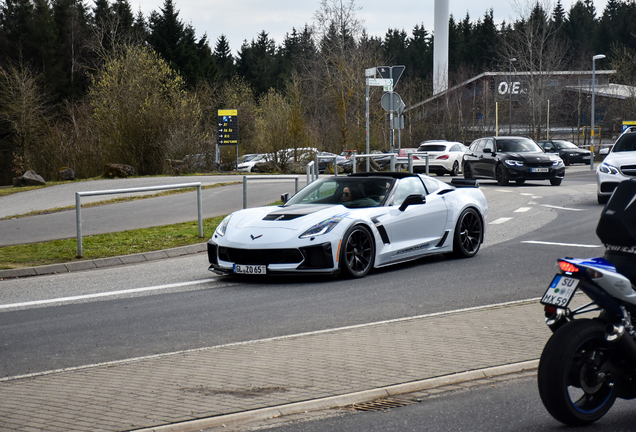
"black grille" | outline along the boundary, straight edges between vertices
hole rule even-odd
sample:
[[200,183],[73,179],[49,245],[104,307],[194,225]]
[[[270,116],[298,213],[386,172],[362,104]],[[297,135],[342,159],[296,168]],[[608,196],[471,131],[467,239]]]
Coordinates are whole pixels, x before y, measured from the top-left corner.
[[272,264],[287,264],[300,263],[304,258],[298,249],[243,249],[223,247],[219,247],[219,259],[239,264],[265,265]]
[[553,164],[552,161],[542,161],[538,162],[526,162],[525,165],[532,168],[541,167],[552,167]]
[[333,267],[333,257],[331,243],[326,243],[314,246],[301,248],[301,250],[305,258],[305,260],[302,265],[297,268],[302,269],[312,269],[329,268]]
[[624,176],[636,177],[636,165],[625,165],[627,166],[622,166],[620,169]]
[[207,243],[208,257],[210,265],[211,264],[218,264],[217,253],[218,248],[217,244]]
[[619,183],[617,182],[605,182],[600,184],[600,190],[602,193],[606,193],[613,192],[616,187],[617,187]]

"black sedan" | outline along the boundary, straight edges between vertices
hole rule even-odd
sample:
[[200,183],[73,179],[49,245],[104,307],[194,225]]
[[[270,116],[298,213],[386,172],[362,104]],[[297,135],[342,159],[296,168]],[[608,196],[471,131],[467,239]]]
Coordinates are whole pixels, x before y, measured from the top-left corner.
[[463,169],[464,177],[468,179],[475,178],[487,178],[497,180],[499,185],[506,185],[511,181],[521,184],[528,180],[549,180],[552,185],[556,186],[560,185],[565,173],[565,167],[561,158],[554,154],[546,154],[531,138],[506,136],[504,137],[487,137],[478,139],[473,142],[463,157]]
[[565,166],[576,163],[583,163],[589,165],[591,160],[591,152],[585,149],[581,149],[571,142],[565,140],[555,139],[553,140],[540,140],[536,143],[547,153],[558,153],[559,157],[563,160]]

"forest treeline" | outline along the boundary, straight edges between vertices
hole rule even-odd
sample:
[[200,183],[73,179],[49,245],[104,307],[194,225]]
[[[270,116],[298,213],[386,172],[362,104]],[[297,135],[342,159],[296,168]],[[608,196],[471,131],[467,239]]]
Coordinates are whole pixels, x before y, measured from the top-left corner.
[[[313,21],[292,29],[278,46],[265,29],[233,53],[225,35],[197,37],[197,31],[180,17],[177,3],[165,0],[162,7],[148,16],[133,11],[129,0],[96,0],[92,5],[80,0],[1,0],[0,9],[0,169],[13,176],[32,168],[47,179],[55,179],[59,168],[72,167],[80,178],[100,175],[106,162],[131,164],[141,175],[162,173],[165,159],[184,159],[188,155],[209,155],[215,150],[217,109],[239,109],[240,152],[269,152],[288,147],[313,147],[338,153],[345,147],[363,150],[366,138],[365,123],[364,69],[375,66],[400,64],[407,68],[397,88],[408,106],[432,96],[433,33],[421,24],[414,24],[410,30],[388,29],[384,37],[370,36],[359,18],[355,1],[319,0]],[[449,18],[449,85],[456,84],[485,71],[508,71],[510,56],[554,56],[549,50],[530,55],[537,45],[558,48],[559,70],[590,70],[592,56],[603,52],[608,57],[596,66],[616,69],[615,82],[633,85],[636,81],[636,5],[635,1],[609,0],[604,11],[596,11],[592,0],[579,0],[566,11],[560,3],[531,2],[519,4],[516,21],[495,23],[492,8],[479,17]],[[389,131],[386,116],[380,105],[381,89],[373,89],[370,116],[372,149],[388,150]],[[426,139],[455,137],[430,136],[431,130],[410,125],[401,135],[402,147],[411,147]],[[224,159],[233,158],[233,149]]]

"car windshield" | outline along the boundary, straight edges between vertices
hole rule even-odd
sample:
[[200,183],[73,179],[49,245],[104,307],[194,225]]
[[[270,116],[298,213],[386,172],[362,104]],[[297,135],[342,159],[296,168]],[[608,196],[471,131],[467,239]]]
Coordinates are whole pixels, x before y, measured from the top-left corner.
[[291,198],[285,205],[286,206],[297,204],[323,204],[343,205],[349,208],[356,208],[377,207],[383,205],[387,198],[396,180],[389,177],[342,177],[334,177],[318,180],[308,185]]
[[614,146],[611,152],[619,152],[636,151],[636,133],[629,133],[621,136]]
[[570,142],[566,141],[554,141],[554,145],[559,149],[561,150],[572,149],[578,149],[578,147],[574,144]]
[[527,138],[509,138],[505,139],[498,139],[496,142],[498,152],[510,153],[531,152],[542,152],[541,148],[533,141]]
[[446,149],[446,145],[441,144],[430,144],[426,145],[421,145],[418,149],[419,152],[433,151],[438,152],[447,150]]

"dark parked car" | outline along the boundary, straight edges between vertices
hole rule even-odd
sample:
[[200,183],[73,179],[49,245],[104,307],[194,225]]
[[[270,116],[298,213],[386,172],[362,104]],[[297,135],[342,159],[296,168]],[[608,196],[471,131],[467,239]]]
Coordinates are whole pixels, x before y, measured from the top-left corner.
[[553,140],[540,140],[536,143],[547,153],[558,153],[559,157],[562,159],[565,166],[576,163],[583,163],[589,165],[591,160],[591,152],[585,149],[581,149],[571,142],[565,140],[555,139]]
[[505,137],[487,137],[478,139],[473,142],[463,157],[463,169],[464,177],[468,179],[475,178],[487,178],[497,180],[499,185],[506,185],[511,181],[521,184],[528,180],[549,180],[551,184],[555,186],[560,185],[565,173],[565,167],[561,158],[554,154],[546,154],[532,139],[525,137],[503,136]]

